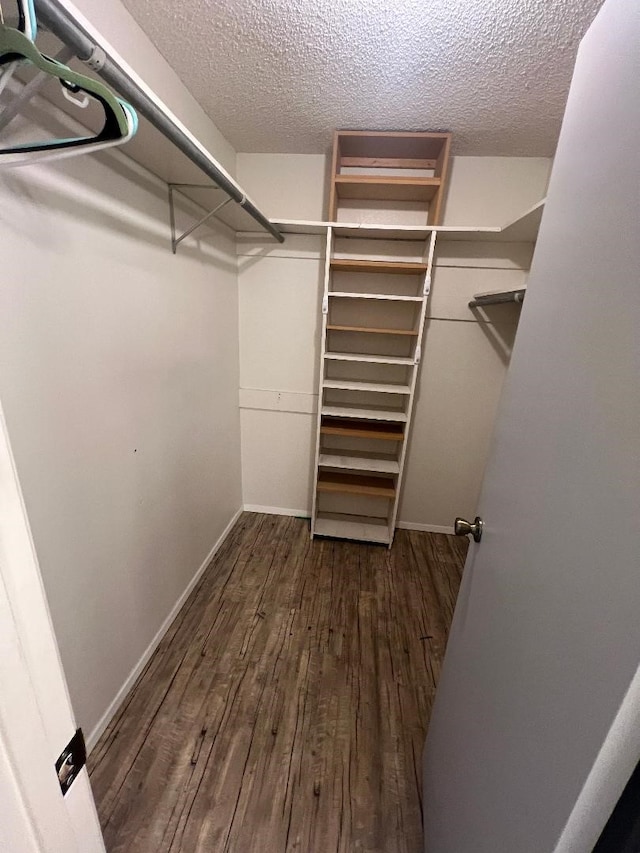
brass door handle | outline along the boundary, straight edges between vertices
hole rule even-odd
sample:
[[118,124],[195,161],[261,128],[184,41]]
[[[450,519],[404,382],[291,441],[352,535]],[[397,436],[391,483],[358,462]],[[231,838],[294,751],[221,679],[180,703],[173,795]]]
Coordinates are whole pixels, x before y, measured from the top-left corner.
[[459,517],[455,519],[454,528],[455,535],[459,536],[472,535],[475,542],[481,542],[483,527],[483,522],[481,518],[477,516],[473,523]]

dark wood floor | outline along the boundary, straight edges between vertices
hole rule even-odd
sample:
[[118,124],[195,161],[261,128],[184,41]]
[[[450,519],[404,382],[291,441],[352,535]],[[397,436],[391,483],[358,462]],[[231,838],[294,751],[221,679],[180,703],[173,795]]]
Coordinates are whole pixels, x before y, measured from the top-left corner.
[[421,852],[421,757],[425,732],[461,574],[467,542],[445,535],[398,531],[393,549],[327,540],[311,542],[305,520],[246,513],[239,520],[90,757],[91,778],[109,853],[286,853]]

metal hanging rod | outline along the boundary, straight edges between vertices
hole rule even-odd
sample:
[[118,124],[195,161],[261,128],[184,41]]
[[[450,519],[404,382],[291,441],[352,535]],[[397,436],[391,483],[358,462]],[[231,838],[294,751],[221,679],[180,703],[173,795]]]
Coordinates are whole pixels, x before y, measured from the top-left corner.
[[492,292],[474,295],[473,299],[468,304],[470,308],[478,307],[495,304],[512,303],[521,304],[524,300],[526,288],[520,288],[514,290],[506,291]]
[[179,121],[157,102],[92,38],[78,21],[56,0],[36,0],[36,8],[39,19],[66,45],[73,50],[77,57],[95,71],[157,129],[166,137],[234,201],[240,205],[258,224],[280,242],[284,242],[284,236],[253,203],[236,183],[206,151],[180,125]]

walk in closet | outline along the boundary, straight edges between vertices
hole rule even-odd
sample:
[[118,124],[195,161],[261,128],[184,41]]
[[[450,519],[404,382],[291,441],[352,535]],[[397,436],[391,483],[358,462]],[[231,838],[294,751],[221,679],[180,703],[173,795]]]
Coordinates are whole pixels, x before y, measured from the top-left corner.
[[[379,3],[373,15],[347,32],[343,14],[326,2],[275,14],[267,4],[184,8],[178,18],[150,0],[0,0],[0,586],[2,677],[17,689],[0,692],[0,799],[9,804],[4,779],[15,779],[16,816],[33,815],[34,853],[145,853],[367,851],[422,853],[422,752],[468,551],[479,544],[453,535],[455,518],[475,519],[503,390],[535,291],[536,246],[544,231],[546,197],[562,112],[542,126],[531,100],[502,103],[491,81],[438,58],[437,86],[420,39],[460,38],[458,23]],[[543,25],[526,9],[527,57],[551,25],[565,33],[566,50],[539,97],[549,110],[567,97],[571,53],[587,26],[586,13],[574,27],[545,10]],[[525,60],[497,19],[477,47],[475,36],[455,50],[475,67],[502,50],[513,81]],[[486,5],[474,1],[469,20],[485,27]]]

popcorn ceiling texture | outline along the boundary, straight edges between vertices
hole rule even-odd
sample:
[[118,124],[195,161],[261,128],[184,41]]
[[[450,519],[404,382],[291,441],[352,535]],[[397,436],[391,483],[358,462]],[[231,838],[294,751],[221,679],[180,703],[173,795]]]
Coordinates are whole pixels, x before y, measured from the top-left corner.
[[197,0],[179,5],[171,0],[124,0],[125,4],[218,127],[239,152],[322,153],[330,146],[332,129],[448,129],[454,133],[454,153],[468,155],[549,156],[554,153],[578,44],[603,0]]

